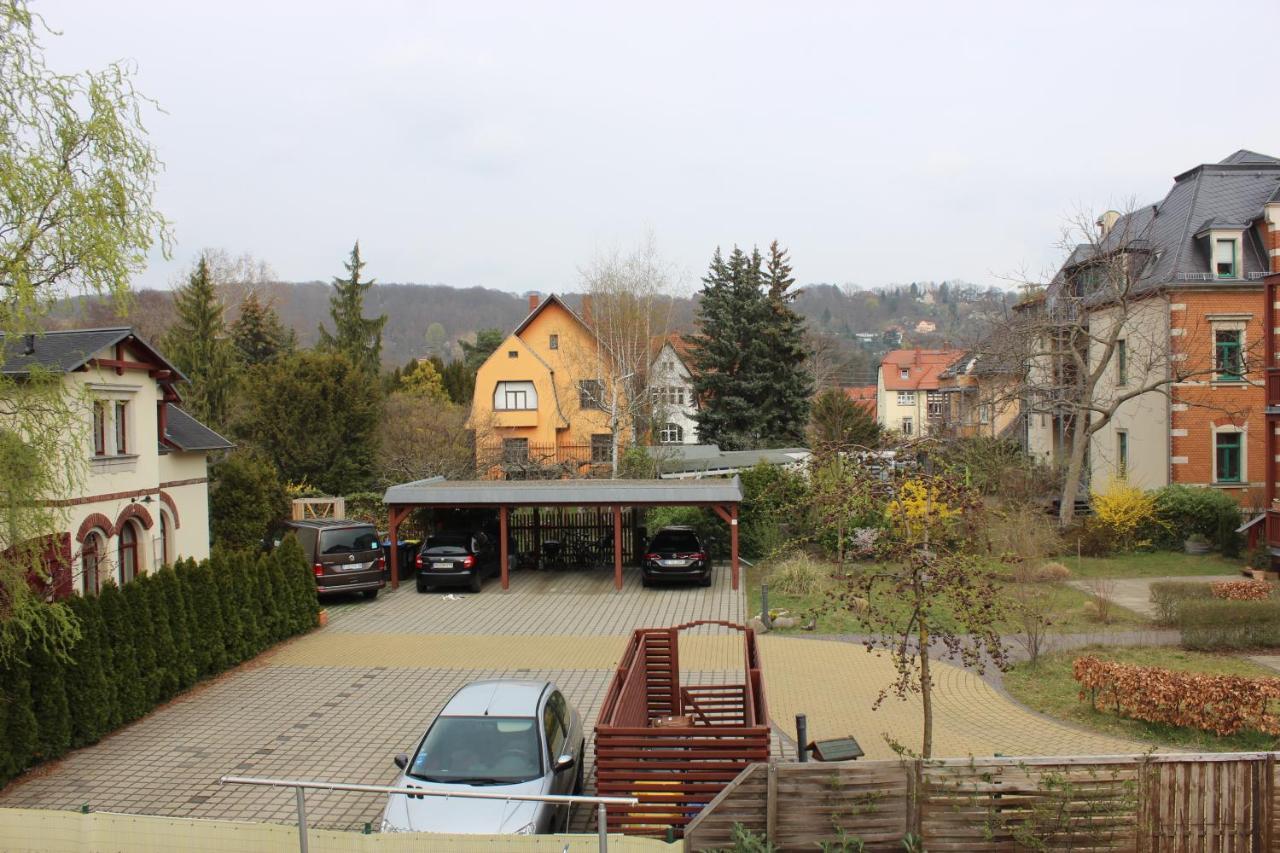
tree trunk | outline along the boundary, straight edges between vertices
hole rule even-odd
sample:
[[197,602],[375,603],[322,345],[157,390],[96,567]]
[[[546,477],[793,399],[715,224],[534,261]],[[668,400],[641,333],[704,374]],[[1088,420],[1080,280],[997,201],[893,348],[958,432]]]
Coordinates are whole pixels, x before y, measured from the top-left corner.
[[1069,525],[1074,520],[1074,504],[1079,493],[1081,475],[1090,437],[1085,413],[1077,412],[1073,426],[1072,446],[1062,492],[1059,519],[1063,526]]
[[931,757],[933,726],[933,716],[931,696],[930,654],[929,645],[929,632],[927,626],[922,620],[919,631],[920,676],[923,718],[923,728],[921,758],[927,759]]

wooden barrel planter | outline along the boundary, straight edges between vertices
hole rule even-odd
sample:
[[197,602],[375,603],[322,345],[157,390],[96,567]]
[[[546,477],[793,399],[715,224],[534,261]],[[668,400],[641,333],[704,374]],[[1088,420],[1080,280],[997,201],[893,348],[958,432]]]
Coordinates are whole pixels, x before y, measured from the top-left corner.
[[[684,827],[749,764],[768,760],[770,745],[769,721],[754,630],[735,623],[705,620],[667,628],[635,630],[602,703],[595,734],[597,792],[602,795],[635,796],[638,805],[608,807],[608,831],[638,835],[665,836],[670,826],[680,836]],[[679,659],[680,632],[702,625],[720,626],[740,634],[743,654],[743,678],[735,684],[681,685]]]

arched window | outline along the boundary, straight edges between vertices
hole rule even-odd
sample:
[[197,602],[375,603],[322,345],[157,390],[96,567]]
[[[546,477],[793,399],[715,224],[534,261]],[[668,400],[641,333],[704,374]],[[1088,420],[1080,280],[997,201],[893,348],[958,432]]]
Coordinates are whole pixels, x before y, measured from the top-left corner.
[[661,428],[659,438],[661,443],[666,444],[674,444],[683,442],[683,429],[680,425],[673,423],[667,423]]
[[83,543],[81,551],[81,590],[83,595],[97,595],[100,589],[100,570],[105,542],[100,532],[94,531],[87,535]]
[[171,551],[170,543],[171,527],[169,518],[167,512],[162,510],[159,514],[159,564],[162,566],[169,564]]
[[120,576],[120,582],[122,586],[136,578],[138,571],[138,550],[137,535],[134,524],[126,521],[119,533],[118,557]]

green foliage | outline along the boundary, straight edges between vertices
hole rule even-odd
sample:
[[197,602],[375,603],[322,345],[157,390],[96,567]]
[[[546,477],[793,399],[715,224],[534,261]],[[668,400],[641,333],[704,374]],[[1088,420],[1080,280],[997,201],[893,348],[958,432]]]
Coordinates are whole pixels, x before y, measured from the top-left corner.
[[342,355],[301,351],[252,368],[246,380],[244,407],[233,427],[233,435],[262,452],[286,482],[310,484],[327,494],[340,495],[368,489],[373,483],[377,425],[381,414],[380,390],[375,382]]
[[618,477],[625,479],[653,479],[657,477],[657,465],[654,459],[642,446],[631,446],[623,450],[619,463]]
[[272,464],[260,455],[248,450],[237,449],[211,467],[211,485],[209,497],[212,541],[219,546],[229,548],[259,547],[271,524],[288,516],[289,504],[284,488]]
[[1207,583],[1168,581],[1163,581],[1150,584],[1150,599],[1156,612],[1156,620],[1158,624],[1168,626],[1177,624],[1179,609],[1185,601],[1212,598],[1211,586]]
[[688,507],[675,506],[652,508],[648,510],[645,523],[648,536],[652,538],[660,528],[667,526],[680,525],[693,527],[707,550],[713,559],[721,559],[729,556],[729,536],[726,524],[711,509],[700,507]]
[[1240,505],[1229,495],[1219,489],[1173,484],[1155,491],[1154,497],[1157,516],[1163,524],[1156,534],[1156,543],[1161,547],[1181,548],[1184,541],[1194,534],[1200,534],[1222,550],[1225,556],[1236,556],[1239,552],[1239,535],[1234,532],[1241,522]]
[[786,595],[807,596],[819,591],[830,575],[823,565],[802,554],[790,558],[776,566],[769,575],[770,588]]
[[774,244],[767,273],[758,249],[749,255],[735,246],[727,261],[717,248],[701,289],[697,310],[698,334],[690,340],[696,398],[704,402],[696,414],[700,439],[729,450],[800,444],[808,418],[808,397],[812,382],[804,363],[807,354],[800,336],[803,330],[791,307],[790,269],[784,253]]
[[1236,601],[1211,598],[1185,600],[1178,606],[1176,622],[1181,634],[1182,647],[1194,650],[1216,650],[1266,648],[1280,646],[1280,601],[1273,600],[1257,601]]
[[823,450],[847,451],[856,448],[874,448],[879,445],[881,429],[869,410],[853,400],[841,389],[828,389],[819,395],[813,404],[811,415],[811,430],[813,445]]
[[358,240],[353,247],[349,260],[344,263],[348,277],[335,277],[332,284],[333,290],[330,299],[330,312],[335,331],[331,333],[321,325],[318,347],[322,350],[343,355],[367,380],[378,376],[381,364],[382,331],[387,319],[385,315],[375,318],[363,317],[364,298],[367,292],[374,284],[374,280],[360,281],[363,265]]
[[502,343],[507,337],[502,330],[493,328],[477,330],[475,342],[459,341],[460,346],[463,352],[463,364],[472,376],[472,385],[474,385],[474,376],[480,367],[488,358]]
[[174,301],[177,317],[162,343],[165,353],[189,380],[182,390],[183,407],[198,419],[218,430],[227,424],[236,373],[233,368],[236,360],[235,350],[227,333],[223,306],[210,273],[208,259],[202,254],[186,284],[175,292]]
[[[199,563],[189,560],[129,582],[123,591],[107,582],[97,599],[75,598],[64,604],[46,604],[35,621],[50,623],[72,617],[76,639],[66,650],[35,640],[50,629],[47,624],[28,628],[8,622],[2,630],[21,633],[12,644],[23,651],[0,663],[0,786],[36,761],[53,759],[70,748],[95,742],[110,731],[141,716],[196,681],[255,656],[274,643],[315,626],[318,609],[312,572],[294,538],[270,554],[219,551],[209,560]],[[205,647],[220,643],[224,650],[220,655],[203,654]]]
[[293,329],[285,326],[273,306],[261,300],[256,291],[250,291],[244,298],[239,307],[239,315],[231,329],[231,339],[239,360],[245,364],[251,366],[263,363],[283,354],[292,353],[296,348],[296,334]]
[[435,402],[443,402],[448,399],[448,394],[445,388],[441,374],[431,360],[419,362],[415,361],[401,375],[398,390],[407,394]]
[[740,506],[740,547],[742,554],[750,558],[765,557],[779,550],[787,543],[798,509],[804,505],[808,490],[808,483],[802,475],[780,466],[762,463],[743,471],[740,476],[743,492],[743,500]]
[[732,847],[722,850],[710,851],[710,853],[774,853],[778,849],[765,838],[753,832],[738,821],[732,825],[730,838]]
[[474,371],[468,369],[465,363],[459,359],[443,365],[440,370],[442,381],[446,392],[453,403],[463,406],[470,406],[473,398],[476,375]]
[[1055,471],[1035,461],[1015,440],[988,436],[976,436],[950,441],[942,445],[935,457],[937,463],[958,476],[963,477],[970,486],[985,495],[998,496],[1007,501],[1034,501],[1047,494],[1056,492],[1058,488]]

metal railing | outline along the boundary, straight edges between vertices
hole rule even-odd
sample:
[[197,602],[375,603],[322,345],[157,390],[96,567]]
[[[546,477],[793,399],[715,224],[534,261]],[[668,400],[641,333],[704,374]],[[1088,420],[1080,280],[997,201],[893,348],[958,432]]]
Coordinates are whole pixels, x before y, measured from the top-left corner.
[[504,794],[499,793],[460,791],[435,791],[425,788],[407,788],[368,784],[236,776],[222,776],[219,780],[220,784],[239,784],[276,787],[291,787],[295,789],[300,853],[307,853],[308,847],[305,802],[305,789],[385,794],[400,794],[416,797],[428,797],[542,802],[567,804],[588,803],[597,805],[599,850],[603,853],[608,849],[606,805],[636,805],[639,799],[632,797],[601,797],[562,795]]

